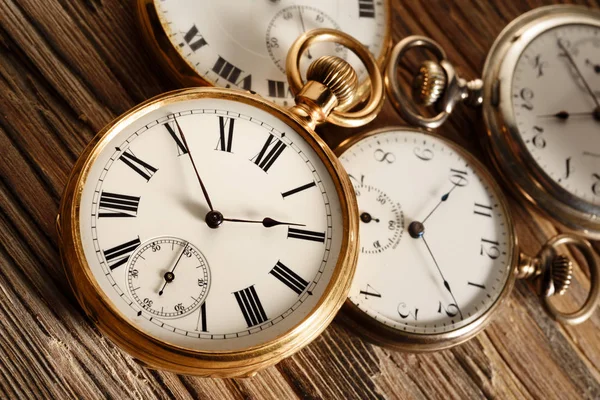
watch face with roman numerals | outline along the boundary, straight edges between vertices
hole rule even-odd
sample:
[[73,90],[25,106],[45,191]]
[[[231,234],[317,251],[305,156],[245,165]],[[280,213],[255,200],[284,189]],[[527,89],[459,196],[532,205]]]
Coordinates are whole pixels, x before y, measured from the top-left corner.
[[347,148],[340,157],[355,186],[359,206],[361,251],[349,298],[360,310],[377,321],[396,330],[420,334],[440,334],[461,328],[483,316],[499,298],[509,278],[513,254],[512,227],[496,185],[484,168],[463,150],[438,137],[405,128],[393,128],[366,137]]
[[[329,28],[341,30],[355,37],[370,49],[376,58],[384,57],[387,47],[388,22],[386,0],[319,1],[315,0],[265,0],[253,1],[247,0],[225,1],[199,0],[154,0],[159,19],[172,45],[193,69],[203,78],[214,85],[254,91],[269,100],[285,106],[293,104],[293,96],[289,88],[285,72],[286,55],[293,41],[304,32],[318,28]],[[305,71],[311,61],[323,55],[336,55],[347,59],[355,68],[360,78],[366,78],[366,71],[358,58],[338,45],[326,43],[313,46],[301,57],[301,71]]]
[[600,26],[580,24],[567,24],[550,29],[531,39],[515,64],[511,85],[512,110],[518,132],[531,156],[538,166],[555,184],[585,202],[597,205],[600,200],[600,103]]
[[157,339],[190,349],[203,350],[240,350],[268,342],[291,330],[315,310],[330,282],[341,252],[344,232],[342,211],[334,176],[312,144],[276,113],[253,105],[249,99],[182,96],[173,101],[149,103],[146,112],[120,122],[90,166],[84,183],[80,205],[80,234],[87,263],[98,285],[116,309],[134,326]]

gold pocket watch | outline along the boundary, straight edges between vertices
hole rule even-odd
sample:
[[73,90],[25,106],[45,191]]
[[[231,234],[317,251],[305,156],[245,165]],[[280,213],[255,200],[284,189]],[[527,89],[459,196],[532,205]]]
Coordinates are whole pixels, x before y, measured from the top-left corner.
[[[565,228],[595,239],[600,238],[600,104],[600,12],[586,7],[561,5],[539,8],[524,14],[509,24],[499,35],[488,54],[483,71],[483,80],[466,81],[458,76],[440,45],[428,38],[416,36],[406,38],[394,48],[387,76],[391,87],[391,100],[402,115],[410,124],[432,128],[441,125],[461,100],[472,106],[482,106],[487,134],[485,144],[495,166],[509,187],[522,199],[531,204]],[[423,62],[415,79],[413,101],[435,108],[438,114],[433,118],[422,117],[402,94],[395,74],[399,63],[407,50],[414,47],[428,49],[437,59]]]
[[[312,43],[332,41],[354,50],[367,66],[372,82],[370,99],[363,109],[348,114],[335,111],[336,105],[351,101],[358,81],[352,67],[337,57],[322,57],[314,62],[308,72],[309,81],[296,98],[298,104],[287,111],[253,94],[230,89],[200,88],[173,91],[150,99],[113,121],[93,139],[76,163],[65,191],[57,221],[61,252],[67,276],[81,306],[104,334],[147,366],[187,374],[224,377],[250,375],[296,352],[323,331],[345,300],[355,266],[358,247],[356,202],[349,179],[333,153],[312,130],[326,119],[354,125],[371,121],[380,109],[385,89],[375,61],[366,49],[346,35],[330,31],[312,32],[293,47],[301,53]],[[287,69],[298,72],[298,53],[290,55]]]
[[[520,252],[514,224],[504,194],[484,165],[463,148],[428,130],[404,127],[389,127],[346,139],[335,150],[353,183],[359,205],[360,253],[356,271],[342,317],[352,329],[375,343],[397,349],[416,352],[440,350],[463,343],[484,329],[510,293],[516,279],[529,278],[536,280],[542,304],[552,318],[567,325],[581,323],[591,316],[600,302],[600,272],[591,244],[575,234],[563,234],[550,239],[534,257]],[[410,47],[428,42],[412,37],[401,41],[392,51],[392,59],[386,71],[386,85],[393,104],[411,122],[429,129],[441,125],[457,101],[469,97],[477,99],[480,88],[466,83],[440,67],[423,67],[414,96],[423,96],[423,100],[439,97],[447,100],[439,115],[433,119],[427,119],[411,111],[397,80],[397,64]],[[575,246],[583,255],[590,271],[591,287],[585,303],[577,311],[568,313],[558,310],[549,298],[567,292],[572,276],[572,264],[569,258],[561,253],[565,245]],[[450,82],[444,91],[446,79]]]
[[[254,91],[269,100],[283,106],[293,105],[293,94],[286,80],[286,56],[291,45],[298,36],[313,29],[322,28],[335,29],[349,34],[367,46],[381,67],[389,53],[391,16],[389,0],[363,0],[347,4],[332,0],[255,1],[239,0],[226,2],[210,0],[137,0],[137,13],[145,40],[165,70],[182,86],[201,86],[210,85]],[[311,62],[323,55],[334,55],[347,59],[357,72],[360,82],[368,82],[368,72],[356,56],[338,44],[329,43],[317,45],[304,53],[300,60],[300,68],[303,73]],[[369,96],[368,83],[360,85],[353,105]]]

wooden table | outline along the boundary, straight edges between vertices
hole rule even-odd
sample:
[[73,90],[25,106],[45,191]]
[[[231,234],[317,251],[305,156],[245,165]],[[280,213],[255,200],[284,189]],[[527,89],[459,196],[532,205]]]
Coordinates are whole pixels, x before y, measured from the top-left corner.
[[[117,0],[2,0],[0,8],[0,397],[89,398],[256,398],[263,397],[286,398],[490,398],[600,398],[600,313],[579,327],[560,326],[544,314],[530,284],[520,282],[493,324],[476,338],[451,350],[421,355],[399,353],[368,344],[335,321],[320,338],[294,356],[250,379],[201,379],[148,370],[113,345],[90,324],[73,297],[60,264],[54,222],[60,197],[72,165],[94,134],[115,117],[140,102],[174,87],[155,66],[155,62],[142,45],[134,20],[131,3]],[[494,38],[507,23],[520,14],[547,1],[463,1],[393,0],[393,42],[409,34],[425,34],[440,42],[466,79],[477,78]],[[513,199],[512,204],[523,249],[533,254],[542,242],[557,231],[550,223],[522,209]],[[475,136],[482,133],[478,111],[460,108],[441,132],[482,156]],[[579,271],[574,291],[559,303],[566,308],[584,300],[587,277]],[[365,129],[403,123],[388,104],[380,118]],[[325,137],[333,146],[352,132],[337,130]]]

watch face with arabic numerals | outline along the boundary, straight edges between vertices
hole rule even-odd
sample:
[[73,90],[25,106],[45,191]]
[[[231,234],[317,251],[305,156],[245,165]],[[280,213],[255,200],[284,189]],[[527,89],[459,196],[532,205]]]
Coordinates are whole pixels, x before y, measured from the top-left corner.
[[292,330],[316,310],[331,283],[340,257],[344,257],[344,217],[338,193],[339,181],[316,142],[308,142],[298,125],[292,126],[269,106],[257,107],[248,96],[208,94],[175,93],[153,101],[135,115],[117,123],[93,160],[83,184],[80,205],[80,236],[87,264],[100,289],[117,311],[133,326],[158,340],[188,349],[213,351],[245,349],[271,341]]
[[359,310],[384,325],[396,330],[419,334],[440,334],[461,328],[484,316],[497,301],[509,279],[513,253],[512,226],[497,186],[484,168],[463,150],[441,138],[406,128],[393,128],[368,135],[346,148],[340,158],[354,185],[359,205],[361,252],[349,299]]
[[[161,23],[172,45],[189,65],[204,79],[213,85],[254,91],[269,100],[284,106],[293,105],[293,96],[289,88],[285,72],[285,64],[288,50],[297,37],[303,33],[316,28],[330,28],[343,31],[355,37],[365,45],[377,59],[384,57],[387,50],[388,21],[386,0],[323,1],[309,0],[244,0],[227,2],[206,0],[153,0]],[[359,79],[367,77],[366,70],[358,58],[339,45],[327,43],[313,45],[302,56],[300,62],[301,71],[304,72],[312,60],[324,55],[335,55],[347,59],[357,71]]]
[[517,129],[527,149],[541,170],[556,184],[571,194],[588,203],[598,204],[600,198],[600,26],[581,24],[570,24],[558,26],[540,33],[527,44],[515,65],[512,80],[512,108]]

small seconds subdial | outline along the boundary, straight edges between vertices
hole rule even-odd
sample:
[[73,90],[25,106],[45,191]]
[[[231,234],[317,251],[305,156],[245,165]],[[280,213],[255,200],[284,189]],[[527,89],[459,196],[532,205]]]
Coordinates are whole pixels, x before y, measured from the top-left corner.
[[178,318],[193,312],[204,302],[208,294],[210,285],[210,270],[207,261],[202,253],[192,244],[184,240],[173,237],[158,237],[150,240],[140,246],[131,257],[127,273],[128,290],[132,298],[146,311],[162,318]]
[[[302,5],[293,5],[279,11],[273,18],[268,27],[266,38],[266,46],[270,56],[275,65],[284,73],[287,53],[296,37],[310,30],[320,28],[328,28],[340,30],[339,25],[329,16],[324,12],[314,7]],[[312,46],[304,53],[300,62],[301,71],[305,71],[310,63],[314,60],[325,55],[333,54],[346,59],[347,51],[343,46],[335,44],[325,43]]]
[[404,230],[404,216],[399,204],[393,201],[389,196],[379,189],[370,185],[363,184],[355,186],[355,192],[359,201],[361,238],[361,252],[367,254],[373,254],[380,253],[390,248],[395,249],[400,241]]

